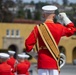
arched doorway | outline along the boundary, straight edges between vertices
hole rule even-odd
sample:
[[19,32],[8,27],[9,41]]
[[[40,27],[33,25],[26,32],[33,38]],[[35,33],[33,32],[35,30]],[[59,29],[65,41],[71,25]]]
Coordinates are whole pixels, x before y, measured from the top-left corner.
[[72,57],[73,64],[75,64],[76,66],[76,46],[73,50]]
[[14,56],[16,59],[17,55],[17,51],[18,49],[16,45],[13,44],[9,46],[8,49],[8,50],[12,50],[16,52]]

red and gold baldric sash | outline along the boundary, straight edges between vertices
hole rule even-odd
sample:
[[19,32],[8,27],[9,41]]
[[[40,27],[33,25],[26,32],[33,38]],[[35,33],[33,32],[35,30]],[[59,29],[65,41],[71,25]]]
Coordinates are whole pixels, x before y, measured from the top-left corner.
[[57,45],[53,37],[46,24],[44,22],[43,24],[37,25],[37,27],[41,37],[47,48],[52,55],[56,61],[58,66],[58,70],[60,71],[59,65],[60,53]]

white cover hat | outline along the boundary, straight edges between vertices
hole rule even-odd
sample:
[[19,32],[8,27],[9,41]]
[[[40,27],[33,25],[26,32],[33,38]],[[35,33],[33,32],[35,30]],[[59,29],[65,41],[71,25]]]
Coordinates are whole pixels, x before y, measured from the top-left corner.
[[45,5],[47,6],[43,6],[42,9],[45,13],[54,13],[56,9],[57,11],[58,8],[56,6],[52,5]]
[[24,52],[20,54],[27,56],[25,57],[27,58],[31,57],[30,56]]
[[24,52],[20,54],[26,55],[28,55]]
[[16,52],[11,50],[7,52],[10,53],[8,54],[14,55],[15,53]]
[[0,53],[0,58],[4,58],[5,59],[9,58],[9,54],[5,53]]
[[19,59],[20,58],[24,58],[22,59],[26,58],[29,58],[29,56],[25,54],[18,54]]

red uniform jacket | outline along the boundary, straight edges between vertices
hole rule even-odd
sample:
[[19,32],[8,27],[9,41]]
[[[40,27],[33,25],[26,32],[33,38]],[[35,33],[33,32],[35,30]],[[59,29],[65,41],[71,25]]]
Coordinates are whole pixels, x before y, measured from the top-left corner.
[[30,62],[27,60],[25,60],[25,62],[28,66],[29,69],[30,67]]
[[[25,60],[26,65],[27,63],[28,69],[30,68],[30,62],[27,60]],[[30,74],[29,70],[28,70],[26,74],[26,75],[30,75]]]
[[[66,26],[60,25],[62,24],[56,23],[46,22],[45,24],[47,25],[55,40],[57,44],[57,46],[59,42],[61,37],[64,36],[72,36],[70,35],[74,34],[75,30],[76,31],[74,27],[73,23],[71,23]],[[48,52],[50,51],[46,49],[42,49],[38,51],[38,69],[58,69],[57,66],[57,64],[55,60],[52,56],[50,52]],[[26,40],[25,43],[27,53],[28,52],[30,52],[31,51],[33,47],[36,42],[36,41],[38,37],[39,47],[44,47],[45,45],[38,31],[37,27],[36,25],[34,29]]]
[[11,57],[7,60],[7,64],[9,64],[12,68],[14,71],[14,66],[16,62],[16,59],[12,57]]
[[1,64],[0,65],[0,75],[13,75],[11,66],[9,65],[5,62]]
[[21,62],[16,66],[16,70],[17,74],[23,74],[28,75],[27,71],[28,73],[28,66],[25,62]]

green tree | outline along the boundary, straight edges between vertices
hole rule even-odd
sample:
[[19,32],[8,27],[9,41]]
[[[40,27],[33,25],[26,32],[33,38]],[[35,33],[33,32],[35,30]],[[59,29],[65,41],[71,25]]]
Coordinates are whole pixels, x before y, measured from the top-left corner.
[[23,9],[19,9],[17,12],[17,18],[25,18],[25,11]]
[[35,10],[34,16],[34,20],[40,20],[41,18],[41,13],[38,9],[36,12]]
[[2,22],[3,15],[2,10],[2,0],[0,0],[0,22]]
[[[0,0],[0,19],[1,17],[0,22],[12,22],[13,18],[13,15],[11,11],[10,12],[8,8],[10,7],[10,2],[14,3],[13,0]],[[9,2],[8,3],[8,1],[9,1]]]
[[16,3],[18,7],[17,16],[17,18],[25,18],[25,14],[24,7],[25,6],[23,2],[23,0],[16,0]]
[[12,0],[4,0],[3,4],[4,2],[4,6],[5,5],[8,7],[14,7],[15,6],[15,2]]
[[63,5],[68,5],[68,0],[63,0]]
[[34,1],[31,1],[30,3],[31,5],[35,5]]
[[27,10],[27,17],[28,19],[32,19],[31,11],[29,10]]
[[37,10],[39,10],[43,7],[41,6],[48,5],[48,3],[47,2],[43,2],[39,1],[39,2],[35,4]]

